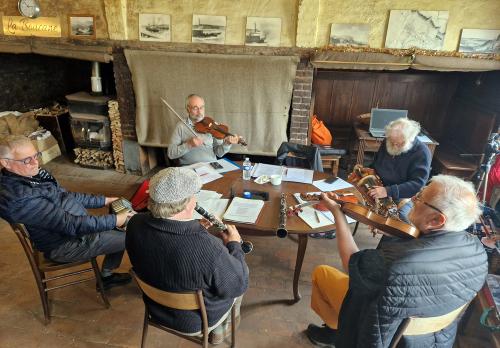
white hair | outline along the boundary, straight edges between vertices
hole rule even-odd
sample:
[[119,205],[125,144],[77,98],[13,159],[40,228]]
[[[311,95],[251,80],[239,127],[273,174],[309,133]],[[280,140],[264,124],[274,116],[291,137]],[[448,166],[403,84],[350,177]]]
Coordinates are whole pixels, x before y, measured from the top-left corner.
[[394,133],[398,133],[402,135],[406,143],[409,144],[413,143],[416,137],[420,132],[421,128],[419,122],[405,118],[399,118],[389,123],[385,128],[385,133],[388,138]]
[[428,203],[433,205],[441,210],[446,217],[446,222],[442,229],[449,231],[462,231],[474,223],[478,219],[482,212],[480,208],[473,184],[456,177],[448,175],[436,175],[430,181],[438,185],[436,196],[432,197],[432,201]]
[[196,94],[191,94],[186,97],[186,107],[189,107],[190,106],[190,102],[192,98],[197,97],[203,100],[204,103],[204,98]]
[[8,158],[13,155],[13,154],[18,147],[28,144],[32,144],[29,138],[25,136],[21,135],[8,135],[1,139],[0,140],[0,158]]

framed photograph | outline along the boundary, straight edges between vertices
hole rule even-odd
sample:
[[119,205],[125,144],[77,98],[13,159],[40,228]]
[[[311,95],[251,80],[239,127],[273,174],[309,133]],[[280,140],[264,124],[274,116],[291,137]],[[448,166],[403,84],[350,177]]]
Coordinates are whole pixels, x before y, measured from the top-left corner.
[[281,18],[261,17],[247,17],[245,40],[245,45],[252,46],[269,46],[278,47],[280,46],[281,24]]
[[411,47],[432,50],[441,50],[443,45],[449,13],[448,11],[430,11],[408,10],[391,10],[390,14],[385,43],[386,48],[406,49]]
[[199,43],[224,44],[225,42],[226,16],[221,16],[199,15],[194,14],[192,24],[192,43]]
[[329,41],[330,45],[343,46],[355,46],[368,47],[368,43],[370,30],[370,24],[340,24],[332,23],[331,26],[330,39]]
[[95,30],[95,20],[94,16],[90,15],[68,15],[69,29],[69,36],[73,38],[95,38],[96,35]]
[[147,41],[170,42],[171,40],[171,26],[170,15],[162,14],[139,14],[139,41]]
[[460,42],[459,47],[459,52],[478,53],[491,53],[500,54],[500,29],[496,30],[491,29],[462,29]]

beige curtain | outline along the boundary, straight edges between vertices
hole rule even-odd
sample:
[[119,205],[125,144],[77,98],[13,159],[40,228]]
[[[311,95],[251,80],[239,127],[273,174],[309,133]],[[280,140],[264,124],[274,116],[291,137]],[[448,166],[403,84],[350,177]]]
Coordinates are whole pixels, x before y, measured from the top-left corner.
[[213,117],[216,121],[228,124],[231,132],[243,135],[249,147],[233,146],[230,152],[263,155],[275,155],[280,143],[287,140],[286,130],[294,80],[298,57],[283,57],[206,54],[129,50],[124,51],[131,71],[136,99],[136,127],[139,144],[146,146],[166,147],[169,141],[170,132],[177,122],[175,115],[161,102],[160,97],[164,98],[181,116],[185,116],[185,97],[193,92],[204,97],[206,115]]

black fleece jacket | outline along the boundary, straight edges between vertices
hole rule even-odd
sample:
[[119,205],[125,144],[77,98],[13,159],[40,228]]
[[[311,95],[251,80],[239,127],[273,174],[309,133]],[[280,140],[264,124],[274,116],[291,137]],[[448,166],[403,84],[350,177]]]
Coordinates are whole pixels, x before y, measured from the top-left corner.
[[[225,247],[220,239],[212,235],[196,220],[182,221],[154,218],[150,213],[136,214],[130,221],[127,227],[126,248],[132,265],[136,273],[143,281],[162,290],[176,292],[191,291],[202,289],[210,326],[215,324],[230,308],[235,298],[243,294],[248,286],[248,268],[245,262],[244,255],[239,242],[230,242]],[[201,318],[198,311],[176,310],[162,306],[145,297],[145,302],[152,316],[156,321],[181,332],[192,333],[201,331]]]

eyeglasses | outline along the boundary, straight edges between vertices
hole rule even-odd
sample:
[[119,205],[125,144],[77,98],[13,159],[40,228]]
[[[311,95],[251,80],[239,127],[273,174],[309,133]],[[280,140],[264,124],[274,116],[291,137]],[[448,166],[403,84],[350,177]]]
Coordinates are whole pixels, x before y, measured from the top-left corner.
[[189,109],[194,111],[197,112],[201,110],[204,110],[205,106],[203,105],[201,106],[189,106]]
[[430,204],[424,201],[422,198],[423,189],[420,191],[412,197],[413,202],[414,201],[418,201],[436,211],[444,215],[443,211],[433,205]]
[[22,159],[18,159],[4,158],[1,159],[9,160],[17,162],[20,162],[26,165],[32,164],[35,160],[39,160],[40,159],[42,154],[41,152],[38,152],[32,156],[27,157]]

